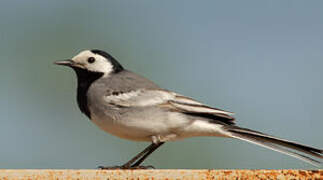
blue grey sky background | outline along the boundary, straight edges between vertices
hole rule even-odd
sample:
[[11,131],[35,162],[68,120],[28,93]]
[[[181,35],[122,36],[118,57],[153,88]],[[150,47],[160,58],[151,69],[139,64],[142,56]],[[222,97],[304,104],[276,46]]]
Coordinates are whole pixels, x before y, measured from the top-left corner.
[[[0,8],[0,83],[0,111],[1,115],[0,138],[0,168],[95,168],[100,165],[113,165],[122,164],[145,147],[148,143],[131,142],[114,137],[100,130],[79,112],[75,98],[76,79],[74,73],[68,69],[54,66],[52,62],[56,60],[70,58],[82,50],[97,48],[110,52],[125,67],[143,75],[159,84],[161,87],[181,93],[213,106],[235,112],[238,125],[317,147],[323,148],[322,116],[323,104],[323,20],[322,1],[286,1],[258,1],[254,0],[236,1],[214,1],[172,0],[158,1],[142,0],[105,1],[107,0],[87,1],[2,0]],[[145,162],[159,168],[218,168],[223,169],[244,168],[300,168],[313,169],[314,167],[296,159],[237,140],[209,137],[199,137],[176,142],[166,143]]]

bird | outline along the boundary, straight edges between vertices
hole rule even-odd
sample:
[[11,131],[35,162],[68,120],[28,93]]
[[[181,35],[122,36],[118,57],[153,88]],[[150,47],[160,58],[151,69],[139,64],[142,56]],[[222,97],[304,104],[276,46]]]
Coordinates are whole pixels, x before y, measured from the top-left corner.
[[56,61],[54,63],[72,68],[75,72],[77,77],[77,103],[80,110],[83,113],[102,130],[120,138],[140,142],[151,142],[151,144],[124,164],[119,166],[101,166],[102,169],[112,169],[117,168],[121,169],[152,168],[152,166],[142,166],[143,161],[153,152],[166,142],[179,140],[185,138],[207,136],[230,138],[238,139],[244,141],[267,148],[299,159],[318,167],[321,165],[322,154],[323,150],[284,139],[275,137],[261,132],[238,126],[235,121],[234,113],[206,105],[194,99],[160,87],[155,83],[148,79],[138,74],[124,68],[115,58],[105,51],[97,49],[83,50],[71,59]]

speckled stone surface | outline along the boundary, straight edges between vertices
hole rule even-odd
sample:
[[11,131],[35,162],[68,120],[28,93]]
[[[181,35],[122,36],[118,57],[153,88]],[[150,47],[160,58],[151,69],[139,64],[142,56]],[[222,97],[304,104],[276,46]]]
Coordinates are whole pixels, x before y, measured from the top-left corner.
[[267,179],[287,179],[289,180],[300,179],[323,180],[323,170],[166,170],[126,170],[53,170],[49,169],[37,170],[8,170],[2,169],[0,172],[0,180],[19,179],[34,179],[38,180],[45,179],[53,180],[66,179],[81,180],[93,179],[102,180],[100,179],[108,180],[158,180],[189,179],[205,179],[203,180],[216,179],[222,180],[231,179],[237,179],[241,180],[246,179],[262,180]]

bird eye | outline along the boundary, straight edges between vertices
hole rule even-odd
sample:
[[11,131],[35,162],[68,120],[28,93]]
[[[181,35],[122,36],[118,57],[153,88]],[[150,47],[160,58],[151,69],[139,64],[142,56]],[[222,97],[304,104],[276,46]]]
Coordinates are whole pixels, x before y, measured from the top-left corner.
[[91,64],[95,62],[95,58],[93,57],[89,57],[87,61],[89,61],[87,62]]

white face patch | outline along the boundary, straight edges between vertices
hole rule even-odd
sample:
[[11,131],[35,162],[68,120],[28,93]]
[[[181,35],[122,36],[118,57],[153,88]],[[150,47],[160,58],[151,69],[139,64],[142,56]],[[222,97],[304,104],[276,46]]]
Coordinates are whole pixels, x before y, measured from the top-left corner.
[[[72,58],[73,61],[78,64],[77,67],[83,68],[89,70],[89,71],[98,72],[104,73],[105,76],[112,72],[113,70],[113,66],[109,60],[102,56],[101,55],[92,53],[90,50],[86,50],[79,53],[79,54]],[[94,58],[94,62],[89,61],[90,56]]]

